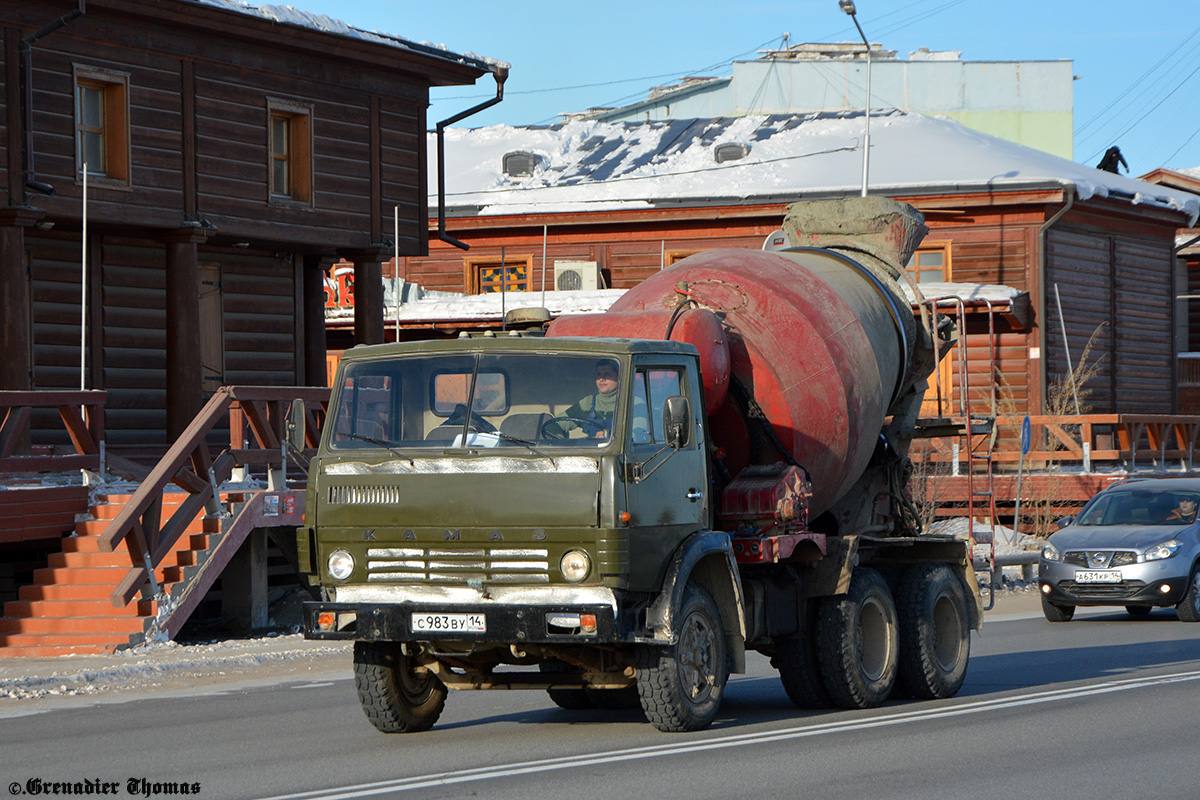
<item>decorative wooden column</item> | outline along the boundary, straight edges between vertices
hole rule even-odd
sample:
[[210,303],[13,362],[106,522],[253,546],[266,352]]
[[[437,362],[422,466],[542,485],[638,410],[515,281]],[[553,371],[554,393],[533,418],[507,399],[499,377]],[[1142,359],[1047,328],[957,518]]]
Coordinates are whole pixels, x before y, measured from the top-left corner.
[[4,321],[0,329],[0,390],[30,390],[33,386],[31,296],[25,248],[25,229],[44,217],[44,212],[29,208],[0,208],[0,297],[3,303]]
[[167,438],[172,441],[181,435],[202,407],[203,399],[199,339],[200,321],[198,247],[209,235],[205,229],[189,227],[177,230],[163,238],[166,245],[166,340]]
[[304,254],[302,271],[303,291],[302,307],[304,336],[303,364],[303,385],[314,386],[327,386],[325,300],[325,266],[332,262],[334,258],[315,254]]
[[354,251],[344,256],[354,263],[354,327],[356,344],[376,344],[384,342],[384,329],[382,263],[386,258],[386,249],[382,247],[374,247],[364,250]]

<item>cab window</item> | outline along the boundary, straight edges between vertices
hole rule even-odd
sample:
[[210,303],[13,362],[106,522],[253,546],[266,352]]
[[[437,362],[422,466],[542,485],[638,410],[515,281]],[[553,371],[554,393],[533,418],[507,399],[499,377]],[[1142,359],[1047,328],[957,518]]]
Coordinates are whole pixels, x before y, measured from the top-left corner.
[[663,411],[667,397],[684,394],[683,370],[677,368],[643,367],[636,370],[634,378],[633,394],[634,398],[631,431],[632,441],[636,444],[654,443],[665,444],[666,438],[663,426]]

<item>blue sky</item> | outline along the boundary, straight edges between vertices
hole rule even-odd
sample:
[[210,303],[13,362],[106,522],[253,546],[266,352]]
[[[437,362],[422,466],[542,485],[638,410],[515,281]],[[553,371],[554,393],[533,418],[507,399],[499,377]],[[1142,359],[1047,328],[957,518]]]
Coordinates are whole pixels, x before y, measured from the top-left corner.
[[[692,0],[686,3],[661,0],[608,0],[602,3],[458,0],[447,4],[419,0],[287,0],[302,10],[334,17],[360,28],[376,30],[509,62],[513,67],[504,102],[459,124],[470,125],[552,123],[559,113],[644,99],[648,89],[690,75],[728,75],[734,58],[753,58],[758,49],[779,45],[786,31],[792,42],[859,41],[856,30],[834,0]],[[962,51],[963,60],[1069,60],[1074,61],[1075,161],[1094,166],[1109,145],[1119,145],[1135,177],[1157,167],[1200,168],[1200,1],[1189,0],[856,0],[858,19],[869,39],[902,55],[919,48]],[[476,86],[435,89],[429,124],[494,95],[494,83],[487,77]]]

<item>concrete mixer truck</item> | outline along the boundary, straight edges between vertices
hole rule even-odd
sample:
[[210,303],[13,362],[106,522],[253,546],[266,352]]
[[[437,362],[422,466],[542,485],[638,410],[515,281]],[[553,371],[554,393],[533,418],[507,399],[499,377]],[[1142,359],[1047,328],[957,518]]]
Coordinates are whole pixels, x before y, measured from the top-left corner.
[[450,689],[540,689],[564,709],[640,708],[661,731],[701,730],[715,719],[730,673],[744,672],[748,649],[769,657],[791,701],[801,708],[877,706],[894,695],[944,699],[958,692],[967,669],[970,630],[980,625],[981,609],[967,541],[922,532],[906,494],[909,450],[938,337],[953,337],[952,325],[922,325],[895,283],[925,229],[916,210],[878,198],[789,205],[783,224],[791,246],[777,252],[724,249],[694,254],[627,291],[607,313],[558,318],[546,330],[490,332],[449,340],[354,347],[340,361],[319,449],[312,461],[298,551],[322,600],[304,605],[306,638],[353,640],[355,685],[367,718],[382,732],[417,732],[436,723]]

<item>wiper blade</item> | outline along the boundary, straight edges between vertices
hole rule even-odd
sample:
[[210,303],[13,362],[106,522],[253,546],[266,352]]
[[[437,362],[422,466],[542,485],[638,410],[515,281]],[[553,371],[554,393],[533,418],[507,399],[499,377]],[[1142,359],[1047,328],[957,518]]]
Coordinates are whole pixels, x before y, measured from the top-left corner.
[[510,435],[499,430],[487,431],[483,431],[472,425],[467,426],[468,431],[473,433],[493,435],[502,440],[514,443],[525,447],[533,453],[550,461],[553,467],[557,468],[557,464],[553,458],[537,448],[533,442]]
[[337,431],[335,436],[371,443],[386,448],[394,455],[408,462],[410,466],[415,468],[415,462],[408,456],[395,448],[396,443],[380,439],[375,437],[343,431]]

